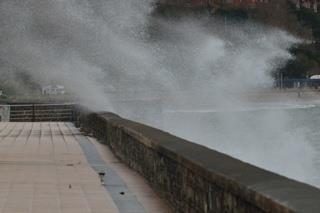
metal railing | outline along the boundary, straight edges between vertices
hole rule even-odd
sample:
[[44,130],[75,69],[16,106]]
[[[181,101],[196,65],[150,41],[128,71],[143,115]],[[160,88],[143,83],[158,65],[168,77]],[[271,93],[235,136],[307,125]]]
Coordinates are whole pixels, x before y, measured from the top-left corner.
[[315,88],[319,88],[320,86],[320,79],[285,79],[279,78],[275,83],[275,87],[282,88],[299,88],[304,87]]
[[17,104],[7,105],[10,109],[10,122],[31,122],[52,121],[74,121],[75,117],[74,113],[74,109],[75,105],[72,103],[64,103],[62,104]]

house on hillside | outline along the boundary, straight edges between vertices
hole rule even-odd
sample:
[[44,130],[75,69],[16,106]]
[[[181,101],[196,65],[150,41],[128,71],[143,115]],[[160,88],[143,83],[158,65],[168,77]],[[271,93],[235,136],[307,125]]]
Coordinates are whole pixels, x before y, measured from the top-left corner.
[[219,2],[222,0],[157,0],[158,4],[163,5],[177,6],[186,7],[210,7],[214,5],[214,4]]
[[65,94],[65,87],[61,85],[45,85],[47,86],[42,86],[42,94],[45,95],[61,95]]
[[[247,6],[254,7],[260,3],[273,3],[277,1],[278,0],[220,0],[222,3],[233,6],[242,6],[249,7]],[[318,12],[318,9],[320,5],[320,0],[291,0],[292,2],[296,4],[297,8],[301,8],[302,7],[315,10],[314,11],[314,12]]]
[[236,7],[240,6],[249,7],[253,7],[258,3],[267,3],[271,0],[158,0],[158,4],[169,5],[187,7],[204,7],[217,8],[226,6],[231,7],[235,6]]
[[318,12],[320,4],[320,0],[290,0],[294,3],[295,3],[297,8],[303,8],[301,7],[311,9],[316,13]]

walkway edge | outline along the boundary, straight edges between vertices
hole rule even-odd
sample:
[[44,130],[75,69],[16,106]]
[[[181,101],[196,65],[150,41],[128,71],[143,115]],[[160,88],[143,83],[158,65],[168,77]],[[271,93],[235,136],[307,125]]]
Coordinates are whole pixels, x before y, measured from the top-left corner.
[[110,194],[120,213],[145,213],[145,210],[141,203],[137,200],[136,196],[129,190],[126,184],[120,176],[110,167],[106,163],[102,158],[100,154],[94,145],[87,137],[80,134],[79,130],[75,128],[70,124],[68,127],[76,139],[83,151],[86,157],[88,162],[91,166],[97,173],[104,172],[105,174],[104,178],[103,178],[105,185],[104,185],[106,189]]

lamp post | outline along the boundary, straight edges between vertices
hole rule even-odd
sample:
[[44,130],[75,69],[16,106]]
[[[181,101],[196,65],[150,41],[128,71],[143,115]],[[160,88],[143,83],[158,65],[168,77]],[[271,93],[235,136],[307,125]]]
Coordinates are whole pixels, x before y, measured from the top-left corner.
[[280,89],[283,89],[283,74],[284,73],[280,72]]
[[277,85],[280,90],[283,89],[283,74],[280,70],[278,73],[277,81]]

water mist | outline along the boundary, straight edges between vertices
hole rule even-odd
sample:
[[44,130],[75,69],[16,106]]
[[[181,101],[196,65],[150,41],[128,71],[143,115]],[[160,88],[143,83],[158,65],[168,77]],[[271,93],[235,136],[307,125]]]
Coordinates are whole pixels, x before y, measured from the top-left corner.
[[260,110],[248,111],[247,94],[256,90],[272,87],[273,81],[270,73],[291,57],[287,49],[298,40],[285,32],[251,23],[223,23],[210,17],[171,19],[152,16],[154,4],[152,0],[18,0],[3,0],[0,4],[0,57],[2,65],[0,71],[2,76],[14,82],[17,77],[7,74],[14,70],[19,70],[24,72],[40,85],[58,81],[79,98],[80,102],[95,110],[109,110],[129,118],[151,124],[178,135],[234,156],[240,159],[296,179],[319,185],[309,178],[318,175],[313,164],[314,150],[305,137],[306,133],[302,130],[294,133],[290,130],[290,117],[286,110]]

